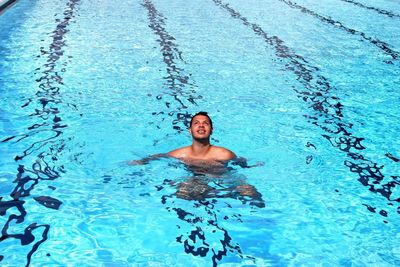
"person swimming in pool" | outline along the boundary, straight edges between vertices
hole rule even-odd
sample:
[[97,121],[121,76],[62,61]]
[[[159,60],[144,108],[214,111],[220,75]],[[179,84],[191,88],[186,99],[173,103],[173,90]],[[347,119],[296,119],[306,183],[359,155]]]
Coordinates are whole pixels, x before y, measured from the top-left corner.
[[[230,150],[222,147],[211,145],[210,140],[213,130],[213,126],[212,121],[207,112],[201,111],[192,116],[189,126],[189,132],[192,137],[192,145],[173,150],[165,154],[156,154],[139,160],[135,160],[128,163],[130,165],[141,165],[149,163],[150,161],[159,159],[165,157],[172,157],[180,160],[189,166],[205,167],[207,166],[212,167],[225,166],[227,162],[233,160],[233,165],[239,165],[246,168],[251,167],[247,165],[247,161],[243,158],[239,158]],[[260,164],[254,165],[259,166]]]
[[168,155],[181,160],[189,164],[193,164],[197,165],[206,162],[209,164],[217,164],[221,162],[225,162],[236,158],[236,155],[231,151],[225,148],[216,146],[210,144],[210,137],[212,133],[213,129],[212,121],[206,112],[199,112],[192,117],[190,123],[189,128],[189,132],[192,137],[192,144],[189,146],[183,147],[169,152]]
[[[263,165],[259,163],[253,166],[247,165],[246,159],[237,157],[234,152],[223,147],[215,146],[210,143],[210,137],[213,131],[213,126],[212,121],[207,112],[202,111],[195,114],[191,119],[189,126],[189,132],[192,137],[192,144],[184,147],[173,150],[165,154],[156,154],[139,160],[135,160],[128,163],[130,165],[141,165],[149,163],[151,161],[166,157],[173,157],[183,162],[186,166],[195,176],[186,181],[179,184],[178,189],[177,196],[186,199],[203,199],[207,197],[215,196],[215,191],[197,176],[206,176],[210,177],[222,175],[228,171],[227,164],[230,160],[233,165],[238,165],[244,168],[248,168]],[[234,186],[234,191],[241,196],[246,196],[261,199],[261,194],[257,192],[253,186],[244,183]]]

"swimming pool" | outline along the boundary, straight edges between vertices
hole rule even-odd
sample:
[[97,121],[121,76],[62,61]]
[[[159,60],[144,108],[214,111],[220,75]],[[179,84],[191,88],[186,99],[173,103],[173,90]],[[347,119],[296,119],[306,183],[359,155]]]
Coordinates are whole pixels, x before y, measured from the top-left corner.
[[[307,0],[239,1],[167,1],[154,0],[114,2],[77,0],[53,1],[20,1],[0,17],[1,74],[0,137],[0,228],[0,264],[6,266],[197,266],[316,266],[395,266],[400,264],[399,233],[400,194],[399,187],[400,131],[399,52],[400,3],[393,1],[340,0],[314,1]],[[264,162],[264,166],[247,169],[237,167],[220,177],[207,177],[209,184],[221,191],[238,182],[252,185],[261,193],[265,206],[253,204],[251,200],[235,196],[188,200],[176,197],[177,184],[192,179],[192,173],[176,160],[164,159],[141,166],[127,166],[127,161],[170,150],[191,143],[186,129],[190,115],[201,110],[209,111],[214,123],[213,143],[230,148],[251,163]]]

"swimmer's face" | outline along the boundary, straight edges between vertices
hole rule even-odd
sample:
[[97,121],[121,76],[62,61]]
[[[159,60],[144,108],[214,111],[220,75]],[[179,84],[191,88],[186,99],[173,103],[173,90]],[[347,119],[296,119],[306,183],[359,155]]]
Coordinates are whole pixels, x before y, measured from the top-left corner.
[[203,115],[198,115],[193,118],[191,127],[189,129],[190,134],[196,139],[204,139],[208,138],[212,134],[212,130],[211,123],[208,117]]

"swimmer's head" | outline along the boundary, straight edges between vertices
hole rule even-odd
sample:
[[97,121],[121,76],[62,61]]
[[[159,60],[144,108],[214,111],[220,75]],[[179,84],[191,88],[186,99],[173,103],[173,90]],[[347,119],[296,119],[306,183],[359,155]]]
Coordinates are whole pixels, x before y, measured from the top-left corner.
[[212,121],[207,112],[201,111],[192,116],[189,127],[189,129],[192,125],[193,121],[195,117],[200,115],[203,116],[207,117],[209,121],[211,128],[213,128]]

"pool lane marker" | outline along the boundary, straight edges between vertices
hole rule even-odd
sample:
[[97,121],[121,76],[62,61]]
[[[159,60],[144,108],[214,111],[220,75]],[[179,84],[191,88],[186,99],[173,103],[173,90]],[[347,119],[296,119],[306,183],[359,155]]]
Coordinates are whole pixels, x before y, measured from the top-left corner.
[[[56,70],[57,63],[62,57],[64,53],[63,48],[66,44],[63,37],[70,31],[66,28],[70,25],[70,20],[74,17],[73,13],[76,5],[78,4],[80,0],[72,0],[67,3],[67,8],[63,14],[65,18],[61,21],[57,19],[58,24],[51,37],[53,38],[51,45],[50,43],[49,51],[45,51],[43,46],[41,49],[41,55],[47,55],[47,60],[44,66],[43,75],[35,81],[39,83],[39,89],[35,94],[39,103],[42,105],[42,109],[35,109],[35,112],[29,116],[41,118],[45,122],[41,123],[37,123],[29,127],[30,133],[17,136],[12,136],[4,139],[0,142],[6,142],[20,136],[15,142],[19,142],[21,140],[42,132],[48,131],[56,133],[54,135],[46,139],[34,142],[30,147],[24,150],[22,155],[18,155],[15,157],[15,161],[21,160],[25,157],[36,151],[44,146],[52,140],[60,136],[62,133],[61,129],[68,126],[62,123],[62,119],[59,115],[60,111],[57,107],[47,107],[48,103],[58,104],[62,103],[60,96],[60,89],[59,85],[63,85],[62,77],[58,74],[65,71],[65,66],[59,71]],[[28,99],[28,101],[20,107],[25,108],[30,105],[33,101],[32,99]],[[47,122],[50,116],[54,116],[50,123]],[[75,104],[67,104],[71,107],[76,108]],[[35,75],[40,69],[41,68],[36,68]],[[42,127],[47,127],[47,129],[42,129]]]
[[[196,95],[196,90],[193,88],[197,87],[190,79],[191,74],[184,74],[184,69],[178,66],[177,61],[183,62],[182,53],[174,42],[176,39],[167,32],[165,22],[168,19],[159,12],[150,0],[144,0],[142,5],[148,12],[149,27],[153,30],[154,34],[158,37],[157,41],[159,44],[163,59],[166,66],[167,76],[163,78],[166,80],[166,85],[170,91],[168,95],[172,96],[179,105],[176,111],[165,112],[153,112],[153,115],[164,114],[171,116],[175,115],[177,117],[173,122],[173,128],[179,132],[186,131],[176,124],[182,122],[186,128],[189,125],[191,114],[184,110],[188,108],[188,105],[193,105],[197,106],[197,100],[202,99],[202,95]],[[164,94],[160,94],[155,98],[160,101],[163,97]],[[171,107],[171,102],[165,102],[166,106],[169,110]],[[188,86],[192,87],[189,91],[184,88]],[[184,103],[187,99],[188,103]]]
[[[0,216],[4,216],[7,210],[11,209],[8,213],[8,218],[1,230],[0,242],[10,238],[18,239],[23,246],[33,244],[26,257],[27,261],[26,267],[30,265],[32,255],[36,252],[40,245],[48,239],[48,233],[50,228],[50,224],[43,224],[39,225],[34,222],[25,228],[23,233],[14,233],[16,229],[11,229],[12,234],[8,233],[9,228],[13,226],[15,220],[18,224],[24,222],[27,212],[24,206],[25,201],[20,200],[31,195],[31,191],[38,185],[40,181],[47,181],[56,179],[60,177],[61,173],[65,171],[63,166],[52,166],[46,162],[46,156],[50,156],[52,161],[56,161],[59,153],[65,148],[64,139],[59,140],[61,144],[55,143],[58,138],[62,133],[61,129],[68,126],[63,124],[57,107],[48,107],[48,103],[58,104],[62,103],[59,93],[60,89],[57,85],[62,85],[62,78],[58,73],[56,69],[56,64],[64,54],[62,48],[66,45],[64,35],[70,31],[67,29],[71,19],[74,18],[74,11],[76,6],[81,0],[71,0],[65,5],[68,5],[64,11],[62,20],[56,20],[57,24],[52,36],[53,39],[48,51],[44,51],[43,46],[41,49],[41,55],[47,55],[47,60],[44,66],[43,76],[36,80],[39,84],[39,89],[36,93],[37,101],[42,105],[42,109],[36,109],[30,116],[42,119],[45,122],[36,123],[28,128],[29,133],[16,136],[6,138],[0,142],[7,142],[16,138],[15,142],[45,131],[54,131],[55,135],[43,140],[37,141],[30,145],[30,147],[24,150],[23,155],[17,155],[14,161],[18,161],[47,145],[50,144],[50,151],[40,152],[31,168],[27,168],[23,165],[19,165],[18,169],[18,173],[14,183],[18,183],[10,195],[12,201],[3,201],[0,196]],[[62,202],[50,196],[36,196],[33,199],[42,205],[48,208],[58,210],[62,204]],[[44,228],[40,240],[34,239],[40,235],[36,230],[33,236],[32,231],[39,228]],[[34,101],[30,98],[27,103],[20,107],[25,108]],[[4,255],[0,255],[0,263],[8,256]],[[68,105],[76,108],[73,103]],[[49,186],[54,191],[54,187]],[[20,225],[18,229],[23,228]],[[48,119],[53,116],[52,120]]]
[[[344,122],[342,112],[343,106],[340,102],[340,99],[334,96],[326,96],[332,89],[327,79],[317,73],[318,68],[310,65],[304,58],[291,51],[284,43],[284,41],[275,36],[270,37],[259,25],[252,23],[238,12],[220,0],[212,0],[217,6],[228,12],[232,18],[240,20],[244,25],[248,27],[266,43],[274,48],[276,56],[284,61],[290,61],[286,65],[286,69],[293,72],[306,91],[302,91],[292,88],[304,102],[311,103],[310,108],[315,111],[315,115],[303,115],[307,120],[327,133],[321,135],[330,142],[332,146],[345,153],[350,159],[344,162],[351,172],[358,174],[360,183],[369,188],[371,192],[378,193],[390,201],[389,206],[393,206],[393,202],[400,202],[400,198],[394,199],[391,198],[394,188],[400,186],[400,181],[396,180],[398,176],[391,176],[392,181],[382,184],[384,176],[381,172],[383,166],[369,160],[358,152],[366,148],[360,143],[365,139],[353,136],[350,130],[354,124]],[[379,214],[387,214],[385,210]],[[376,188],[379,184],[380,188]]]
[[[306,14],[310,15],[334,27],[342,30],[350,34],[360,36],[362,40],[366,41],[375,46],[381,50],[386,54],[392,57],[392,60],[398,60],[400,56],[399,52],[395,51],[396,50],[391,49],[389,44],[378,39],[373,38],[368,36],[363,32],[352,29],[345,26],[340,22],[332,19],[328,17],[325,17],[305,7],[299,5],[289,0],[278,0],[284,3],[291,7],[291,8],[298,9],[302,12]],[[385,61],[385,63],[392,64],[394,63],[390,61]]]
[[359,7],[364,8],[370,10],[372,10],[382,15],[384,15],[392,18],[395,17],[400,18],[400,15],[389,11],[374,7],[368,6],[358,2],[350,0],[341,0],[341,1],[349,3]]
[[[190,97],[186,99],[192,104],[197,106],[196,100],[203,97],[199,95],[191,95],[197,92],[193,89],[188,93],[183,90],[187,85],[196,87],[194,83],[189,82],[190,75],[182,75],[183,69],[177,66],[177,60],[183,62],[182,53],[174,42],[176,39],[167,32],[165,23],[166,19],[156,8],[150,0],[144,0],[143,5],[148,11],[149,26],[158,37],[157,41],[159,44],[168,75],[166,78],[167,82],[167,86],[171,91],[174,98],[179,104],[178,111],[173,111],[168,113],[169,117],[175,114],[178,117],[174,121],[174,129],[180,132],[184,130],[175,124],[182,121],[187,128],[189,126],[191,114],[181,111],[189,107],[182,101],[181,97]],[[220,241],[223,247],[221,251],[214,248],[209,248],[209,244],[206,243],[206,235],[200,227],[196,224],[196,230],[192,231],[186,239],[182,236],[177,238],[177,242],[183,244],[187,254],[204,257],[209,253],[212,253],[211,259],[213,263],[213,266],[217,266],[217,262],[227,255],[228,249],[232,252],[235,250],[242,259],[244,257],[238,244],[232,244],[232,239],[227,230],[219,226],[216,221],[209,222],[207,227],[214,226],[224,236]],[[197,248],[188,244],[195,238],[202,241],[204,246]],[[184,220],[186,212],[181,209],[175,209],[179,219]],[[154,112],[153,115],[165,114],[168,112]],[[164,95],[158,95],[156,100],[161,100]],[[171,103],[166,102],[167,108],[170,108]],[[165,195],[162,199],[162,203],[165,204]]]

